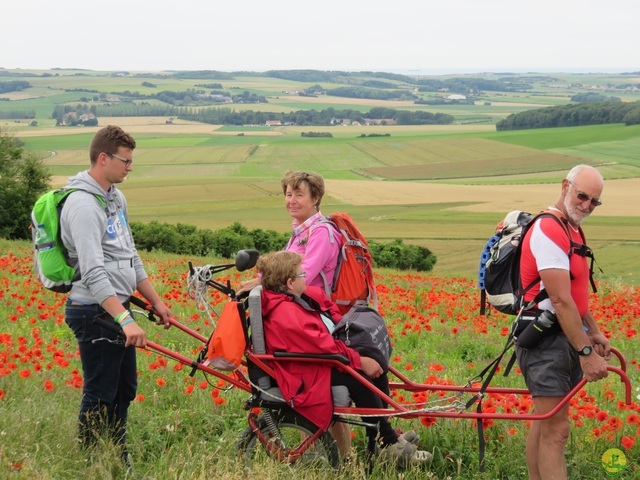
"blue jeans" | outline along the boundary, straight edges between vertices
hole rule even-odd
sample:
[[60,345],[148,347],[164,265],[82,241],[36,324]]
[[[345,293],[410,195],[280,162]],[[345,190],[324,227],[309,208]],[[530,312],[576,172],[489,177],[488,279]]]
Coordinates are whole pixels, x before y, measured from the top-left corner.
[[133,346],[125,348],[123,344],[112,343],[106,340],[117,340],[117,334],[95,324],[93,319],[100,314],[110,318],[98,304],[90,305],[78,305],[67,300],[65,312],[65,321],[72,330],[78,342],[84,381],[83,392],[78,419],[79,423],[79,438],[84,446],[89,446],[95,443],[99,436],[106,435],[114,439],[116,443],[124,448],[126,437],[126,426],[128,407],[136,395],[137,383],[136,350]]

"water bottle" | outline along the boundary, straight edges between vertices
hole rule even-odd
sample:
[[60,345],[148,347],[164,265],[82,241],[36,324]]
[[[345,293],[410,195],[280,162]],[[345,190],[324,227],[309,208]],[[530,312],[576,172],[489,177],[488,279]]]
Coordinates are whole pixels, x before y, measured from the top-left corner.
[[545,310],[520,333],[516,340],[517,346],[524,348],[534,348],[542,339],[551,334],[556,333],[560,330],[556,314],[548,310]]
[[53,247],[53,243],[51,238],[48,234],[43,224],[39,224],[37,227],[36,236],[36,245],[39,250],[45,250],[49,249]]

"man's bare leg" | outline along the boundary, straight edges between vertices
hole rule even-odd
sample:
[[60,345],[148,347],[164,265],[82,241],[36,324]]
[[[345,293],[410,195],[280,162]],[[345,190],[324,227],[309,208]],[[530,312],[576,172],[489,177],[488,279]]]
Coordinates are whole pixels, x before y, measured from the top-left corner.
[[[526,456],[530,480],[566,480],[567,476],[566,464],[564,455],[570,429],[568,415],[568,405],[565,405],[557,414],[547,419],[533,422],[527,441],[527,449]],[[549,412],[561,401],[563,397],[534,397],[535,414],[543,414]]]

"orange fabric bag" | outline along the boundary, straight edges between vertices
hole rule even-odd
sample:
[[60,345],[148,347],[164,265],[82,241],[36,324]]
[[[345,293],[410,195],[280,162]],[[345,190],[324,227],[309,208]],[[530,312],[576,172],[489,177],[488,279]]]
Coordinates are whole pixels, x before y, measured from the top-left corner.
[[208,363],[214,368],[222,370],[235,370],[240,364],[246,348],[246,339],[244,331],[238,302],[234,301],[230,301],[225,305],[212,335],[208,343],[207,352]]

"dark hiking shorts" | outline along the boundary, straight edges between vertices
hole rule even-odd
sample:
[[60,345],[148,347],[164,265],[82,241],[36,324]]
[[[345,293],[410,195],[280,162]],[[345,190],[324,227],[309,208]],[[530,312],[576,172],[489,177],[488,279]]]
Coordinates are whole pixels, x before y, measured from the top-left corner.
[[578,355],[571,346],[568,340],[564,334],[555,334],[543,339],[536,347],[528,349],[517,347],[516,352],[519,366],[522,371],[527,387],[533,397],[562,397],[569,393],[574,386],[582,379],[583,373],[581,369]]

